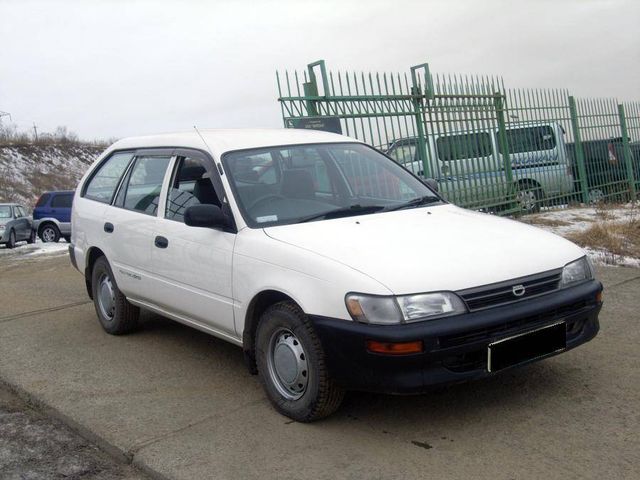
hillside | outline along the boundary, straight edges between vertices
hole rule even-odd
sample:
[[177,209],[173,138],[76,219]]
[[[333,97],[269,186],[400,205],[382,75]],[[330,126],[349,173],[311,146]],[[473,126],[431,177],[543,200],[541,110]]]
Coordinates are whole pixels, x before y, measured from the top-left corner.
[[49,190],[74,189],[84,173],[98,155],[102,152],[103,148],[92,145],[75,143],[70,144],[35,145],[27,144],[22,145],[0,146],[0,202],[16,202],[24,204],[28,209],[32,209],[41,192]]

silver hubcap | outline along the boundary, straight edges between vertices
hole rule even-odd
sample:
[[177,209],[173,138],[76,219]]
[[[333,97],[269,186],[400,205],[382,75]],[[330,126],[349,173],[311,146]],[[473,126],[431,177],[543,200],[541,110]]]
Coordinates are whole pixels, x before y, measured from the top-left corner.
[[97,301],[98,299],[98,305],[102,314],[106,319],[111,320],[113,319],[115,308],[115,295],[113,285],[110,278],[107,274],[103,274],[99,279]]
[[522,210],[530,211],[534,209],[537,202],[537,199],[534,191],[530,190],[526,190],[517,192],[516,200],[520,205]]
[[602,201],[603,201],[605,196],[603,191],[599,189],[594,189],[589,191],[589,197],[590,203],[598,203]]
[[44,243],[45,242],[53,242],[55,238],[55,231],[51,228],[45,228],[43,231],[42,235]]
[[297,400],[305,393],[308,383],[309,374],[307,362],[307,357],[301,343],[293,333],[287,329],[278,329],[272,336],[270,340],[268,357],[267,360],[269,374],[273,383],[281,395],[288,400]]

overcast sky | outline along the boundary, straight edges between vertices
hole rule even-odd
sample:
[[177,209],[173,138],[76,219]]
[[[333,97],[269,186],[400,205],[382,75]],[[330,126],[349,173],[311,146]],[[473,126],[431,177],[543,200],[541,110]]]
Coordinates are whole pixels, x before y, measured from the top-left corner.
[[219,1],[60,1],[0,0],[0,111],[10,112],[14,122],[24,129],[35,122],[43,132],[64,124],[85,139],[119,137],[200,127],[281,127],[275,76],[276,69],[302,69],[310,62],[325,58],[329,69],[406,72],[413,65],[429,61],[432,72],[500,74],[508,87],[566,87],[576,96],[616,97],[622,100],[640,100],[640,0],[470,1],[353,0],[329,1]]

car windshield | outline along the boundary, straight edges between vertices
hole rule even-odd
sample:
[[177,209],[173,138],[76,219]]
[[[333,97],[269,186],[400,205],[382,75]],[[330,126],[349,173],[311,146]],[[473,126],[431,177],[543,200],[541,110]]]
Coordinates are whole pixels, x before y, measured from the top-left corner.
[[11,218],[11,208],[12,207],[4,205],[6,206],[0,206],[0,219],[6,219]]
[[275,147],[229,152],[223,156],[223,163],[239,207],[248,225],[254,228],[321,220],[345,216],[367,214],[416,207],[441,201],[439,197],[420,181],[394,162],[371,147],[356,143],[311,144]]

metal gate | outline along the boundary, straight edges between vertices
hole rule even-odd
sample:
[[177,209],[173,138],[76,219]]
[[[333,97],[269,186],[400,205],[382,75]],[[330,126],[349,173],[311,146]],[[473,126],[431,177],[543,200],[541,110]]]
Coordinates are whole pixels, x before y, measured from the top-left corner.
[[[284,126],[296,128],[319,128],[339,132],[374,146],[419,176],[436,179],[444,196],[453,203],[467,208],[491,210],[500,213],[530,212],[545,206],[564,204],[574,201],[598,201],[610,198],[636,198],[635,175],[640,159],[635,157],[627,137],[623,106],[615,111],[615,103],[576,101],[563,90],[505,90],[502,80],[496,77],[431,75],[428,64],[413,66],[407,74],[377,73],[328,72],[323,60],[308,65],[306,71],[276,73]],[[589,162],[589,158],[602,156],[602,152],[587,155],[591,148],[601,148],[603,144],[622,166],[614,173],[610,167],[599,170]],[[618,140],[621,147],[613,153],[610,143]]]

